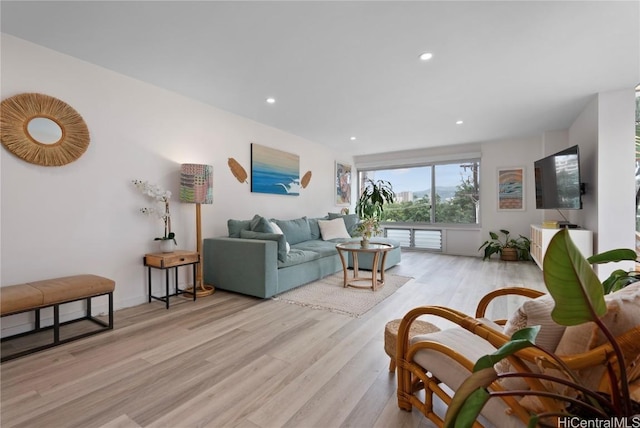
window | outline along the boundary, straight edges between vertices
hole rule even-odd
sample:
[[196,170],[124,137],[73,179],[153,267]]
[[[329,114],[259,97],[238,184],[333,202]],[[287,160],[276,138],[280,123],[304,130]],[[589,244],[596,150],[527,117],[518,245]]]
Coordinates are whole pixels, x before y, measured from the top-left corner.
[[359,183],[362,188],[365,179],[390,181],[396,197],[396,202],[385,207],[383,218],[384,222],[439,224],[477,224],[479,209],[479,170],[480,162],[477,158],[467,161],[445,162],[402,168],[359,171]]

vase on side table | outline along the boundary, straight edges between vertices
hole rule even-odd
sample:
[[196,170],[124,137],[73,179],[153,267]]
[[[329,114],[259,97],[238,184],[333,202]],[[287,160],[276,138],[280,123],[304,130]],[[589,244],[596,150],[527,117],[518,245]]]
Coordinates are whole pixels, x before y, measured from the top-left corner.
[[175,251],[175,244],[173,239],[163,239],[165,240],[160,240],[160,251],[163,253],[170,253]]

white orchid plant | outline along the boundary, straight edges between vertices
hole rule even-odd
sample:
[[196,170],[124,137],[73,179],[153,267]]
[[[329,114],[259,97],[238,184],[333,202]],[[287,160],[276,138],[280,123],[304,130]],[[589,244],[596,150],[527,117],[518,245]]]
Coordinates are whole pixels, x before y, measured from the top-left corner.
[[172,195],[170,191],[164,189],[157,185],[150,184],[146,181],[138,180],[132,180],[132,182],[140,192],[156,201],[163,208],[151,207],[140,208],[140,212],[146,215],[155,215],[164,222],[164,236],[155,238],[155,240],[173,240],[176,245],[175,233],[171,232],[171,222],[169,204],[169,200]]

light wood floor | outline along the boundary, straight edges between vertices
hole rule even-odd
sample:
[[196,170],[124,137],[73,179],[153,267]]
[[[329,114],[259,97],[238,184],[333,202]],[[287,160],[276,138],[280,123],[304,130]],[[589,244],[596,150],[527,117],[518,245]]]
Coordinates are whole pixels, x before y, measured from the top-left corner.
[[[417,411],[407,412],[398,409],[395,398],[396,376],[388,371],[389,360],[383,349],[384,326],[389,320],[402,317],[411,307],[430,304],[447,305],[473,314],[478,299],[489,290],[511,285],[543,289],[542,274],[534,263],[486,261],[473,257],[460,257],[418,252],[404,252],[401,263],[387,272],[415,278],[359,319],[270,300],[262,300],[220,291],[195,303],[178,297],[168,311],[160,301],[116,311],[115,330],[2,364],[0,422],[2,428],[17,427],[105,427],[231,427],[254,428],[289,427],[432,427]],[[494,316],[504,317],[517,302],[510,302],[491,309]]]

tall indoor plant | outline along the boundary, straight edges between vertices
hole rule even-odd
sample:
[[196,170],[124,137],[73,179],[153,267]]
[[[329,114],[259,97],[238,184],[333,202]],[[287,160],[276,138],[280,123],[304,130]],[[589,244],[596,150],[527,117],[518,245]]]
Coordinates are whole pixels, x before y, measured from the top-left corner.
[[394,203],[394,195],[391,183],[384,180],[380,180],[374,181],[370,179],[366,179],[361,193],[356,205],[356,212],[362,221],[358,226],[358,230],[362,233],[364,244],[374,234],[379,232],[379,222],[381,221],[385,203]]

